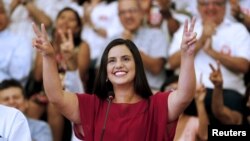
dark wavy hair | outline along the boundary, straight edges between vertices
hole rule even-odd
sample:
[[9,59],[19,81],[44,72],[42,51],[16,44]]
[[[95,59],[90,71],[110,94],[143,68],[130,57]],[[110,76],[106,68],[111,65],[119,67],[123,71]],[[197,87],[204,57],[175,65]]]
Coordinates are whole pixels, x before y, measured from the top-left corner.
[[110,49],[118,45],[126,45],[126,47],[130,50],[132,54],[136,65],[135,67],[135,71],[134,86],[135,92],[143,98],[148,99],[152,94],[152,92],[148,84],[148,82],[145,74],[142,60],[138,49],[134,43],[130,40],[118,39],[114,39],[108,44],[103,53],[101,60],[100,68],[98,70],[97,76],[95,81],[94,90],[94,94],[98,96],[101,99],[107,99],[111,91],[112,93],[113,91],[113,87],[110,81],[107,81],[106,83],[107,76],[107,72],[108,54],[110,50]]
[[[77,22],[77,26],[79,27],[79,31],[77,33],[73,33],[73,37],[74,45],[76,46],[80,45],[81,41],[82,43],[81,36],[82,26],[82,22],[80,17],[78,13],[73,9],[69,7],[66,7],[62,9],[62,11],[61,9],[57,15],[56,19],[58,19],[59,16],[65,11],[69,11],[73,12],[76,18]],[[55,31],[56,30],[52,31],[55,32]]]

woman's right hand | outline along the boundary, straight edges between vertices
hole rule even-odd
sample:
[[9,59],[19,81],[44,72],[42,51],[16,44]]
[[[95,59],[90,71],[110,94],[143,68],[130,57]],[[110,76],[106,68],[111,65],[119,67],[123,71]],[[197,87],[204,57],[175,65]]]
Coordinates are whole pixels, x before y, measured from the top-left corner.
[[33,25],[33,29],[35,33],[36,37],[33,39],[32,44],[38,51],[39,52],[43,55],[41,56],[53,56],[55,55],[55,51],[49,40],[48,35],[46,31],[45,26],[44,24],[41,24],[41,31],[33,22],[32,27]]

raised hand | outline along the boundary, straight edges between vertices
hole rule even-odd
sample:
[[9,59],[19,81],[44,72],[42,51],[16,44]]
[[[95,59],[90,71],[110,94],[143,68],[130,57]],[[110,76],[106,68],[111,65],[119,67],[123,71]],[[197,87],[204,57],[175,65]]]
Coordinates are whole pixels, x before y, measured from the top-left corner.
[[210,67],[212,71],[210,74],[210,77],[209,77],[211,81],[214,85],[216,87],[222,87],[223,81],[223,80],[220,68],[220,63],[221,62],[217,61],[217,69],[214,68],[212,64],[209,64]]
[[195,99],[196,101],[200,101],[203,102],[205,98],[206,94],[206,89],[202,81],[202,75],[201,73],[200,81],[197,85],[196,90]]
[[241,11],[240,6],[238,0],[230,0],[231,14],[233,16],[236,18],[240,18],[238,16],[240,15]]
[[188,27],[189,25],[188,26],[188,21],[186,20],[185,22],[183,34],[182,39],[181,48],[182,52],[186,54],[186,53],[190,55],[190,54],[194,54],[195,46],[196,40],[197,42],[196,35],[198,35],[194,32],[193,32],[195,24],[196,19],[194,18],[192,18],[190,27]]
[[206,41],[207,38],[211,38],[214,33],[215,35],[216,31],[216,26],[215,22],[208,20],[206,20],[203,25],[202,37],[200,38],[204,38]]
[[124,30],[122,34],[122,38],[126,39],[130,39],[131,40],[134,36],[130,31],[126,30]]
[[44,24],[41,24],[41,31],[33,22],[32,26],[36,36],[33,40],[32,43],[33,45],[38,51],[39,52],[44,56],[53,56],[55,53],[54,49],[51,44],[49,40],[48,35],[46,31],[45,26]]
[[68,30],[67,32],[67,36],[66,38],[65,33],[60,30],[59,29],[59,34],[62,40],[62,43],[60,45],[60,49],[64,59],[68,60],[69,59],[74,55],[74,47],[73,36],[71,30]]

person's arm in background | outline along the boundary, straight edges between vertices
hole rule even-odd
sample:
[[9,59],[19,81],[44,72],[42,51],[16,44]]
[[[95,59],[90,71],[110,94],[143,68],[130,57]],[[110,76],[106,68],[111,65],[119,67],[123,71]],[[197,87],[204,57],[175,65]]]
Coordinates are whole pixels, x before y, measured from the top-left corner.
[[205,102],[204,102],[206,95],[206,90],[204,86],[200,80],[200,84],[198,84],[195,96],[195,100],[198,116],[199,124],[197,136],[196,135],[197,140],[199,140],[203,141],[208,139],[208,127],[209,121],[205,106]]
[[157,58],[149,56],[150,55],[147,55],[141,51],[140,54],[143,61],[144,67],[148,70],[153,74],[159,74],[162,70],[164,67],[164,65],[166,61],[166,59],[162,57],[157,57]]
[[241,124],[242,122],[243,117],[242,114],[236,111],[232,110],[224,105],[223,98],[223,80],[222,75],[220,69],[220,64],[221,63],[217,62],[217,67],[219,68],[215,69],[210,63],[210,66],[212,71],[210,75],[210,79],[214,86],[214,88],[212,96],[212,111],[217,119],[223,123],[224,124]]
[[[220,61],[221,64],[233,72],[238,73],[247,73],[249,69],[249,63],[247,59],[242,57],[231,56],[226,54],[224,54],[214,50],[212,47],[212,39],[207,39],[207,40],[204,46],[203,50],[210,56],[214,59]],[[247,38],[246,36],[245,39]],[[245,47],[244,45],[243,48]],[[247,40],[249,40],[248,38]]]
[[52,21],[48,15],[37,7],[34,2],[34,0],[12,0],[10,7],[11,11],[12,14],[18,5],[23,5],[27,9],[29,13],[37,24],[38,24],[45,23],[43,24],[47,27],[50,27],[52,25]]
[[173,37],[174,33],[178,30],[180,26],[180,22],[176,19],[173,16],[171,12],[171,0],[158,0],[158,2],[160,6],[160,12],[163,18],[163,19],[167,20],[167,28],[171,37]]
[[193,32],[195,23],[195,18],[193,18],[191,22],[190,29],[188,26],[188,21],[185,22],[182,39],[181,47],[181,63],[179,79],[178,84],[178,89],[170,94],[169,98],[168,99],[169,122],[176,120],[179,116],[190,103],[193,100],[195,92],[196,82],[195,72],[194,65],[194,52],[195,46],[194,46],[197,40],[196,38],[196,34],[197,33]]
[[231,15],[239,22],[240,22],[245,25],[248,30],[249,32],[250,30],[250,15],[245,14],[241,9],[240,4],[239,6],[239,1],[237,0],[230,0],[231,11]]
[[106,38],[108,33],[107,32],[105,29],[101,28],[97,28],[94,24],[91,19],[91,14],[93,10],[96,6],[97,4],[98,6],[99,2],[95,2],[89,3],[90,2],[85,2],[83,6],[84,6],[84,13],[83,20],[84,26],[87,26],[93,29],[95,33],[96,32],[99,35],[104,38]]

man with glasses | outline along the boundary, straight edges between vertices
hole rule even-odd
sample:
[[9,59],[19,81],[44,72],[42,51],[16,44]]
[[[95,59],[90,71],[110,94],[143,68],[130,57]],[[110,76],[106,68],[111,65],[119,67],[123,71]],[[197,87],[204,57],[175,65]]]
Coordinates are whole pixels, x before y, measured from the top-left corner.
[[[196,77],[198,81],[202,73],[203,78],[202,79],[204,84],[207,89],[206,104],[206,108],[210,117],[210,123],[219,123],[214,117],[211,111],[211,94],[214,87],[209,79],[209,75],[211,71],[209,64],[216,66],[216,62],[219,61],[221,64],[221,71],[223,76],[224,82],[223,88],[224,102],[225,105],[234,110],[241,112],[243,112],[242,101],[245,93],[246,87],[243,80],[243,75],[247,72],[249,68],[250,52],[250,38],[249,34],[247,30],[242,24],[236,23],[226,18],[226,8],[227,0],[197,0],[198,6],[198,10],[201,18],[197,20],[196,29],[198,39],[195,50],[196,54],[195,59],[195,65]],[[180,65],[180,53],[179,48],[181,37],[181,32],[183,28],[179,28],[181,29],[174,35],[173,41],[170,46],[169,59],[170,68],[174,69],[178,69]]]
[[164,70],[164,65],[166,61],[167,56],[168,44],[166,39],[165,36],[161,30],[157,29],[152,29],[145,27],[142,25],[143,19],[143,12],[141,8],[138,0],[119,0],[118,8],[120,20],[125,30],[122,33],[122,34],[118,36],[120,37],[133,40],[139,49],[143,61],[146,74],[149,84],[152,90],[159,90],[163,83],[166,77]]

